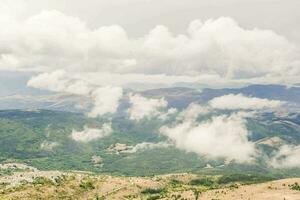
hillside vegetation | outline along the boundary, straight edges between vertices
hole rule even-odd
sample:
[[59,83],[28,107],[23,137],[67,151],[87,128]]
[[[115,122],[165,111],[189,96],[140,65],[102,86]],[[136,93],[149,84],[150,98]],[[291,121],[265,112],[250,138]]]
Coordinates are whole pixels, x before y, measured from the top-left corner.
[[[95,127],[101,127],[106,122],[105,118],[89,118],[82,114],[44,110],[29,111],[15,110],[0,111],[0,158],[3,163],[16,161],[28,164],[42,170],[80,170],[114,174],[119,175],[138,176],[170,173],[187,172],[191,172],[205,174],[222,174],[243,173],[266,174],[280,178],[290,176],[299,176],[300,169],[276,170],[267,166],[263,159],[254,164],[240,164],[233,162],[229,162],[224,165],[224,160],[210,160],[204,156],[200,156],[194,153],[188,153],[171,146],[150,148],[146,148],[133,152],[108,150],[113,145],[118,144],[124,144],[125,148],[139,144],[144,142],[155,143],[166,141],[165,137],[157,133],[158,129],[162,123],[158,120],[145,120],[138,123],[133,122],[121,116],[112,116],[113,126],[113,133],[106,137],[86,143],[75,141],[70,137],[73,130],[82,130],[84,126]],[[290,117],[278,118],[271,114],[266,114],[263,116],[264,121],[252,119],[246,124],[252,133],[250,139],[257,142],[258,146],[263,149],[266,154],[271,154],[276,147],[265,142],[268,138],[279,137],[284,143],[300,143],[300,133],[299,128],[288,123],[271,123],[275,121],[278,122],[290,121],[294,124],[300,124],[300,116],[289,118]],[[98,158],[100,163],[95,163],[92,158]]]

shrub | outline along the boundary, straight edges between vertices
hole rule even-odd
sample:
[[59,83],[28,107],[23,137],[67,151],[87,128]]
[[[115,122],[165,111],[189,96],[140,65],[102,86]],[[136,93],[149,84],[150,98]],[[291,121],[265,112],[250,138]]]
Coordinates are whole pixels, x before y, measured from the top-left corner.
[[148,200],[155,200],[160,199],[160,196],[158,195],[153,195],[155,196],[151,196],[146,199]]
[[300,191],[300,186],[296,181],[294,184],[290,185],[290,189]]
[[272,178],[260,175],[242,174],[232,174],[230,175],[223,175],[223,176],[219,178],[218,183],[221,184],[226,184],[235,182],[248,183],[256,183],[268,181],[272,180]]
[[148,188],[144,190],[140,193],[145,194],[157,194],[162,192],[164,190],[160,188]]
[[174,179],[171,179],[170,182],[170,184],[175,185],[183,184],[182,183],[182,181]]
[[96,199],[97,200],[105,200],[105,197],[101,196],[101,197],[97,196]]
[[95,189],[95,188],[92,182],[90,181],[86,181],[88,182],[80,182],[82,183],[78,186],[81,188],[87,190]]
[[215,183],[214,181],[208,178],[202,178],[200,179],[194,179],[190,181],[190,184],[193,185],[201,185],[209,187],[213,186]]
[[34,178],[34,179],[32,183],[35,185],[44,185],[48,184],[53,185],[53,182],[49,179],[42,177],[38,177]]

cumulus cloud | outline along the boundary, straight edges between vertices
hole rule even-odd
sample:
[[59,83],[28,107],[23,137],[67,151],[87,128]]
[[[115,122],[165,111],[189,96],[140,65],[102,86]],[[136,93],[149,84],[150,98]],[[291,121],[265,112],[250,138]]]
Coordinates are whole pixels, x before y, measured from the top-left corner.
[[159,130],[162,134],[167,136],[174,143],[177,148],[182,149],[188,152],[194,152],[200,155],[205,155],[211,158],[222,158],[233,159],[239,162],[250,162],[255,154],[255,144],[248,140],[249,133],[245,125],[246,121],[245,117],[248,116],[243,113],[235,113],[228,116],[226,115],[216,116],[211,119],[205,121],[199,122],[189,117],[185,120],[172,126],[164,126]]
[[94,102],[94,106],[92,110],[88,113],[88,116],[92,117],[96,117],[107,113],[112,113],[116,112],[119,105],[119,102],[122,97],[123,93],[123,89],[119,87],[115,87],[105,86],[95,89],[91,94],[92,99],[93,97]]
[[300,165],[300,146],[286,145],[282,145],[279,150],[273,158],[272,158],[270,163],[273,167],[278,168],[288,168],[299,167]]
[[208,103],[211,107],[215,109],[234,110],[240,109],[249,110],[258,110],[270,108],[275,108],[280,106],[284,103],[283,102],[276,100],[272,100],[253,97],[249,97],[245,96],[242,94],[230,94],[218,97],[217,97],[209,101],[209,103]]
[[157,117],[163,114],[162,110],[160,109],[166,108],[168,104],[167,101],[162,98],[158,99],[152,99],[146,98],[138,94],[131,94],[129,97],[129,102],[131,105],[129,109],[128,110],[129,116],[131,120],[135,120],[137,121],[141,120],[145,118],[150,118]]
[[79,95],[91,98],[94,104],[94,106],[88,114],[88,116],[92,117],[96,117],[108,113],[115,113],[119,105],[119,102],[123,95],[123,89],[120,87],[104,86],[96,85],[92,84],[85,80],[81,79],[78,77],[74,77],[70,76],[63,70],[58,70],[51,73],[46,73],[40,74],[32,78],[28,82],[27,86],[58,92],[63,92],[71,94]]
[[85,126],[83,131],[79,131],[73,130],[71,134],[71,138],[76,141],[81,142],[88,142],[102,138],[107,136],[111,134],[112,130],[111,123],[104,123],[101,129],[91,128],[87,128],[89,127]]
[[141,74],[149,76],[157,75],[162,76],[188,76],[192,77],[203,76],[200,81],[210,79],[211,82],[229,82],[240,81],[248,83],[261,81],[278,82],[299,81],[299,52],[298,48],[281,36],[270,30],[253,29],[249,30],[243,28],[233,19],[224,17],[204,21],[196,20],[191,22],[185,34],[175,35],[166,27],[162,25],[157,26],[144,36],[139,38],[130,38],[125,30],[119,25],[105,26],[94,29],[88,28],[84,22],[77,18],[66,15],[57,11],[44,11],[34,16],[20,20],[8,20],[0,21],[2,27],[7,27],[0,30],[0,69],[9,70],[27,70],[39,72],[46,72],[63,69],[70,73],[99,73],[118,74],[124,76],[131,74]]

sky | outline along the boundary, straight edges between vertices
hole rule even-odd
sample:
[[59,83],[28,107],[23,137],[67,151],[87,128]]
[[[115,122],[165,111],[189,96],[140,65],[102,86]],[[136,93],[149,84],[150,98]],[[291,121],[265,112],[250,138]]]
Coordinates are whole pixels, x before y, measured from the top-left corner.
[[130,36],[141,36],[149,31],[155,26],[160,24],[168,26],[171,30],[177,33],[183,33],[187,25],[190,21],[197,19],[205,20],[222,16],[231,17],[235,19],[245,28],[254,28],[271,29],[293,41],[300,43],[300,26],[298,22],[300,15],[298,11],[300,6],[299,0],[212,0],[208,1],[200,0],[187,0],[183,1],[161,0],[89,0],[85,1],[73,0],[31,0],[21,1],[16,0],[6,1],[3,2],[8,2],[15,11],[11,12],[18,12],[20,17],[26,17],[37,14],[43,10],[57,10],[71,16],[77,17],[86,22],[89,27],[96,28],[113,24],[119,24],[127,30]]
[[[203,85],[210,87],[233,87],[256,83],[267,84],[271,83],[291,85],[298,82],[300,71],[300,58],[299,54],[300,36],[299,12],[300,2],[296,0],[215,0],[208,1],[198,0],[173,1],[169,0],[49,0],[0,0],[0,26],[5,28],[0,29],[0,68],[2,76],[15,73],[17,80],[23,74],[32,74],[28,86],[43,89],[61,92],[67,90],[58,82],[79,82],[90,85],[109,86],[126,88],[131,86],[142,85],[146,87],[165,87],[180,83]],[[37,83],[39,76],[49,79],[48,85]]]

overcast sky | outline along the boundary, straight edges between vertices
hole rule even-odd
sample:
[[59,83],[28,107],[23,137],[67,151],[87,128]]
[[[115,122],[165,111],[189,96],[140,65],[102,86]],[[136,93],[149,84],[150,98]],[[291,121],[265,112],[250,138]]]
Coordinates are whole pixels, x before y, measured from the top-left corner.
[[[294,0],[179,0],[32,0],[0,0],[0,68],[2,76],[8,71],[19,74],[24,72],[35,75],[27,85],[34,87],[55,91],[72,92],[69,84],[77,81],[82,86],[91,85],[125,87],[133,83],[148,84],[163,86],[180,82],[197,83],[214,87],[261,83],[295,84],[299,81],[300,69],[299,47],[300,43],[300,0]],[[50,79],[47,85],[39,83],[39,80]]]
[[173,32],[184,32],[189,22],[196,19],[206,20],[210,18],[217,18],[221,16],[227,16],[236,19],[244,28],[254,28],[271,29],[285,36],[289,39],[300,43],[300,25],[299,21],[300,17],[300,0],[204,0],[177,0],[179,1],[170,0],[77,0],[0,0],[11,7],[20,17],[29,16],[37,14],[43,10],[57,10],[69,15],[79,18],[86,22],[89,27],[96,28],[106,25],[118,24],[124,27],[131,36],[140,36],[146,33],[155,26],[160,24],[168,26]]

